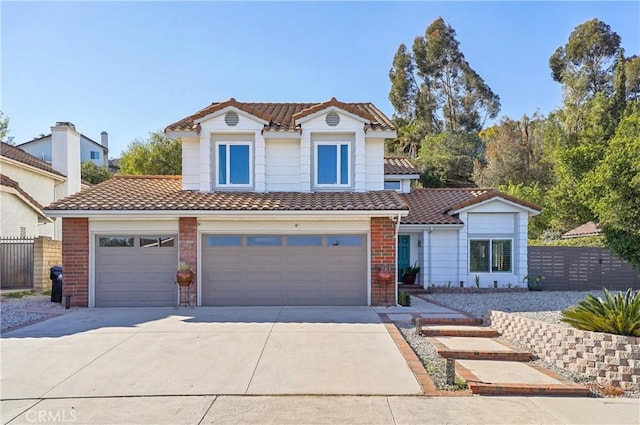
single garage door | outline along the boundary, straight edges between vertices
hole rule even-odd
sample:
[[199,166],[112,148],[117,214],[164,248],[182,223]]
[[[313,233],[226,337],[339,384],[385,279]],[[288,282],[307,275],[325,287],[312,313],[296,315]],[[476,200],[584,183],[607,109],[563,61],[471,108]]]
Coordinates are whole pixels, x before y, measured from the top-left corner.
[[204,235],[202,243],[202,305],[367,305],[367,235]]
[[95,285],[95,306],[100,307],[130,307],[165,306],[175,305],[177,300],[177,288],[175,284],[175,279],[178,262],[178,244],[176,235],[134,236],[108,235],[110,236],[96,236]]

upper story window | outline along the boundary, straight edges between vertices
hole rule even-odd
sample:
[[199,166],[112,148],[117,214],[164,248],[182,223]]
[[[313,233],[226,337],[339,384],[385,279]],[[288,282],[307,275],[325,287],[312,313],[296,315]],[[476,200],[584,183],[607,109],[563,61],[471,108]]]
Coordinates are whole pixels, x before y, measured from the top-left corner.
[[384,190],[391,190],[400,191],[401,189],[401,182],[399,181],[384,181]]
[[252,151],[251,143],[245,142],[216,142],[217,162],[217,181],[216,179],[217,186],[226,186],[230,187],[234,186],[245,187],[252,185],[251,166]]
[[100,152],[98,151],[90,151],[90,159],[95,160],[101,159],[100,158]]
[[350,173],[351,175],[351,149],[349,143],[331,142],[317,142],[315,146],[315,185],[320,187],[324,186],[328,187],[335,186],[349,186],[351,183]]

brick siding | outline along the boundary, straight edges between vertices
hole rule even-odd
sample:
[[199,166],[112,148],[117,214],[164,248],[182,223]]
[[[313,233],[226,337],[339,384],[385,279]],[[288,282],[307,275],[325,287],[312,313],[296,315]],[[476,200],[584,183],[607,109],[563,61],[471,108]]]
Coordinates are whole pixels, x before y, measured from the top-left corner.
[[84,307],[88,307],[88,286],[89,264],[89,225],[88,218],[63,218],[62,225],[62,264],[64,268],[63,275],[63,295],[71,295],[71,305],[75,306]]
[[622,336],[605,333],[578,330],[563,324],[552,324],[500,311],[491,311],[487,316],[488,323],[506,338],[530,349],[532,353],[543,360],[591,379],[595,378],[598,383],[614,385],[626,390],[640,389],[640,337]]
[[[396,224],[390,219],[385,217],[383,218],[375,217],[371,219],[370,227],[371,245],[371,303],[374,306],[389,305],[395,305],[396,261]],[[377,274],[380,269],[391,271],[392,277],[390,284],[384,284],[379,281]]]
[[[180,217],[179,222],[179,261],[181,262],[187,263],[195,273],[197,270],[197,218],[193,217]],[[191,305],[196,305],[197,299],[197,278],[194,274],[194,280],[189,288]]]

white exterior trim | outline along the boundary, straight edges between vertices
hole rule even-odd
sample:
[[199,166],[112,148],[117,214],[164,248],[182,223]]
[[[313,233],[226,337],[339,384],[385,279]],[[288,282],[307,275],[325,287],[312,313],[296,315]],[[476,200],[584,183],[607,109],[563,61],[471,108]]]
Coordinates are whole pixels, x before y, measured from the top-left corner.
[[14,160],[5,156],[0,156],[0,162],[5,161],[10,164],[13,165],[24,168],[25,169],[45,176],[51,178],[60,182],[65,182],[67,177],[56,174],[47,171],[24,163],[23,162]]
[[325,108],[314,113],[308,115],[299,119],[295,120],[294,124],[299,125],[307,121],[312,120],[317,117],[328,113],[332,111],[346,116],[351,118],[364,124],[370,124],[370,121],[363,118],[338,107],[334,106],[329,106]]
[[262,132],[263,137],[266,139],[295,139],[299,140],[301,137],[301,133],[299,130],[279,131],[271,131],[267,130]]
[[194,124],[198,124],[209,120],[221,115],[225,114],[230,111],[236,112],[239,115],[241,115],[250,120],[258,122],[264,125],[270,124],[268,122],[254,115],[252,115],[234,106],[228,106],[205,116],[201,118],[194,120]]
[[295,211],[291,210],[283,211],[219,211],[197,210],[165,210],[143,211],[102,210],[98,211],[76,210],[46,210],[47,215],[55,217],[78,218],[129,219],[144,218],[156,220],[160,217],[205,217],[210,218],[223,217],[237,219],[254,219],[262,217],[267,217],[271,220],[296,218],[297,217],[309,219],[332,220],[345,219],[357,217],[365,218],[376,217],[394,217],[399,214],[404,217],[408,214],[408,210],[375,210],[353,211]]
[[462,208],[456,210],[452,210],[448,212],[449,215],[453,215],[463,213],[488,203],[497,201],[511,206],[515,208],[529,212],[530,215],[539,215],[541,212],[514,202],[510,201],[499,196],[495,196],[481,202]]
[[365,131],[366,134],[368,138],[396,138],[398,133],[394,130],[373,130],[369,129]]

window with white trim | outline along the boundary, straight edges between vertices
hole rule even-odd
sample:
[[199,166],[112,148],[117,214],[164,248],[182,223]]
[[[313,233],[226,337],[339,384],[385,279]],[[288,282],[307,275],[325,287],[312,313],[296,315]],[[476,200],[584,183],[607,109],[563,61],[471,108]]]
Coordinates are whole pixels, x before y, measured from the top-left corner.
[[400,191],[401,189],[401,182],[399,181],[384,181],[384,190],[391,190]]
[[216,142],[216,149],[217,158],[216,163],[216,186],[241,187],[248,187],[252,185],[252,147],[251,143],[245,142]]
[[90,151],[90,159],[95,160],[101,159],[100,158],[100,152],[98,151]]
[[315,145],[315,168],[314,177],[315,185],[321,187],[346,187],[351,185],[351,148],[349,143],[339,142],[317,142]]
[[505,273],[512,272],[512,262],[513,256],[512,243],[512,239],[486,239],[484,240],[470,240],[469,259],[469,271],[472,273]]

